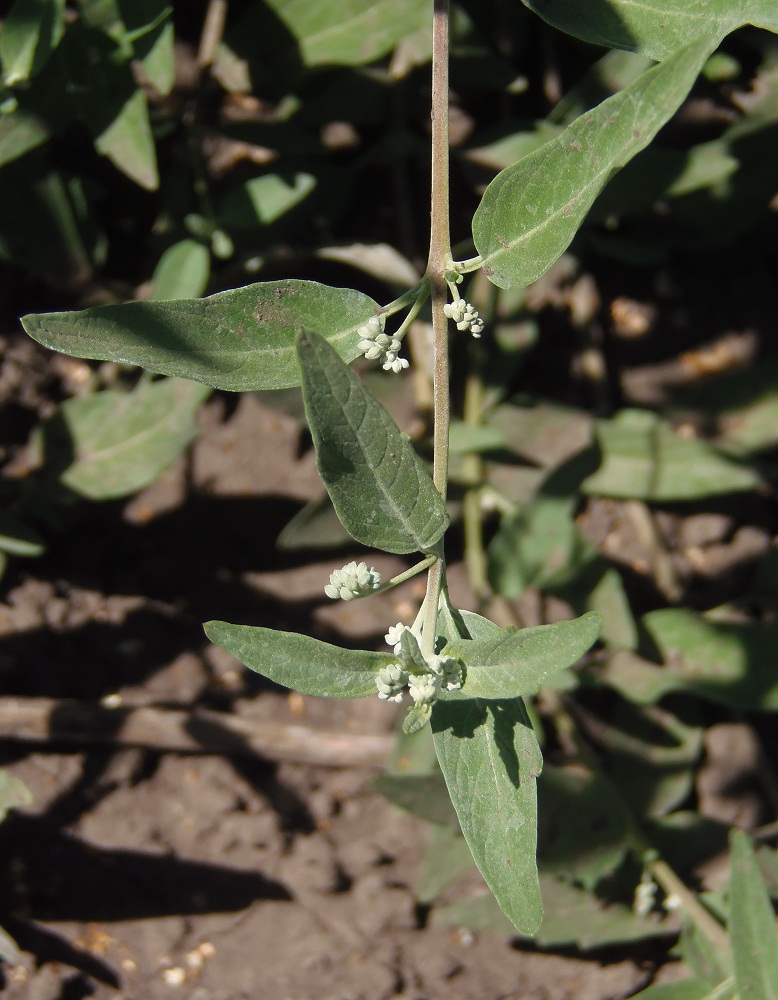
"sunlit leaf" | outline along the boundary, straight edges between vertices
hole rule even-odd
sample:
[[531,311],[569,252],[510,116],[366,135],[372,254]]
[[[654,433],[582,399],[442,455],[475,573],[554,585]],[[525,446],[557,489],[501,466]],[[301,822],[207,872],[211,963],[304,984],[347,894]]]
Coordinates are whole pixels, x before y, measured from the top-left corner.
[[613,171],[621,167],[646,146],[682,103],[713,46],[706,37],[692,43],[640,76],[634,83],[577,119],[557,137],[502,172],[488,186],[473,219],[473,237],[487,276],[500,287],[525,286],[542,275],[563,254],[595,199]]
[[4,770],[0,770],[0,823],[4,820],[9,810],[15,808],[30,805],[33,800],[32,794],[27,786],[17,777]]
[[688,500],[749,490],[760,485],[761,479],[755,469],[723,455],[705,441],[682,437],[663,419],[653,412],[627,409],[619,412],[612,420],[597,420],[597,436],[602,452],[602,463],[599,469],[584,481],[583,490],[591,495],[641,499],[652,501]]
[[299,354],[306,411],[317,454],[318,468],[341,522],[356,540],[390,552],[404,553],[431,548],[443,534],[448,523],[445,505],[422,461],[385,409],[325,340],[313,332],[299,336]]
[[470,640],[462,639],[456,640],[445,647],[445,654],[461,659],[466,666],[466,679],[461,691],[452,692],[446,697],[463,698],[506,699],[535,693],[555,675],[574,664],[591,646],[598,636],[602,622],[598,613],[591,612],[577,619],[517,630],[502,630],[497,637]]
[[61,38],[64,28],[65,0],[16,0],[4,20],[0,34],[0,61],[2,65],[3,83],[10,88],[27,80],[42,69]]
[[268,6],[276,12],[296,39],[304,61],[309,66],[333,63],[344,65],[358,65],[370,62],[388,53],[403,36],[426,24],[430,16],[427,6],[417,0],[331,0],[327,3],[312,3],[308,0],[267,0]]
[[200,297],[207,287],[210,271],[210,254],[206,246],[192,238],[176,242],[164,252],[155,270],[152,280],[152,290],[151,299],[159,301]]
[[231,624],[219,621],[205,623],[204,629],[209,639],[226,650],[252,670],[275,682],[305,694],[324,697],[354,698],[377,694],[375,678],[378,671],[396,660],[392,654],[346,649],[329,644],[305,635],[272,630],[267,628]]
[[541,924],[542,910],[535,857],[537,833],[536,779],[542,768],[542,759],[532,727],[521,700],[485,702],[471,700],[461,702],[439,701],[434,704],[431,722],[437,755],[463,833],[477,865],[504,912],[520,932],[533,935]]
[[296,173],[291,175],[265,174],[248,181],[241,187],[233,189],[224,200],[219,213],[219,220],[223,225],[238,228],[250,228],[259,224],[268,225],[274,222],[307,197],[316,187],[317,181],[313,175],[305,173]]
[[198,406],[208,396],[210,389],[198,383],[174,379],[139,383],[132,392],[107,391],[65,401],[46,431],[46,458],[56,468],[64,465],[59,481],[75,492],[95,501],[128,495],[150,484],[172,463],[197,434],[194,418]]
[[739,623],[713,622],[691,609],[665,608],[646,614],[642,620],[643,626],[658,649],[665,666],[661,667],[625,651],[618,651],[610,657],[602,675],[606,682],[619,690],[627,698],[638,703],[652,703],[672,691],[688,691],[731,708],[746,710],[774,711],[778,706],[778,680],[774,668],[774,651],[778,642],[778,622]]
[[378,311],[378,305],[366,295],[350,289],[335,288],[308,281],[293,279],[254,284],[220,293],[202,299],[98,306],[79,312],[39,314],[23,317],[25,332],[45,346],[74,356],[132,363],[158,373],[180,376],[232,391],[284,388],[300,384],[300,377],[294,343],[301,328],[315,331],[329,340],[347,362],[358,356],[359,327]]
[[704,36],[713,40],[713,49],[726,34],[745,24],[751,24],[778,32],[778,11],[772,0],[746,0],[736,3],[730,0],[592,0],[582,4],[577,0],[523,0],[524,4],[552,25],[591,43],[637,51],[656,59],[663,59],[687,43]]

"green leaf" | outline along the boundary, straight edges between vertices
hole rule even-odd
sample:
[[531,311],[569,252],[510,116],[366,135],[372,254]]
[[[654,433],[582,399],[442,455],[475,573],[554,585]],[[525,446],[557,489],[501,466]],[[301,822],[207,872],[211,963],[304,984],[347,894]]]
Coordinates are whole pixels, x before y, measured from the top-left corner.
[[359,65],[373,61],[388,53],[403,36],[427,24],[430,15],[425,4],[414,0],[330,0],[326,3],[312,3],[308,0],[267,0],[268,6],[274,10],[297,41],[304,62],[310,66],[332,63],[343,65]]
[[90,277],[91,264],[81,236],[71,194],[61,175],[48,169],[41,157],[28,157],[8,164],[2,170],[3,191],[14,191],[14,196],[0,199],[0,257],[34,273],[53,285],[78,286]]
[[633,996],[632,1000],[727,1000],[732,994],[723,995],[717,989],[712,990],[709,984],[702,980],[693,978],[669,983],[653,985]]
[[28,788],[20,779],[4,770],[0,770],[0,823],[4,820],[9,810],[31,804],[33,800],[32,794]]
[[714,46],[707,38],[695,41],[645,73],[631,85],[574,121],[563,133],[500,173],[488,186],[473,219],[473,237],[488,278],[502,288],[526,286],[546,272],[566,249],[594,201],[614,170],[620,168],[648,144],[679,107]]
[[45,543],[42,537],[33,529],[10,513],[5,511],[0,511],[0,551],[13,555],[27,558],[40,556],[45,549]]
[[591,646],[598,636],[602,623],[600,615],[595,612],[590,612],[577,619],[523,629],[518,631],[502,630],[498,637],[455,641],[445,647],[444,654],[461,659],[466,665],[466,679],[461,691],[450,692],[444,697],[453,699],[466,698],[507,699],[535,693],[555,675],[574,664]]
[[459,830],[458,820],[450,799],[444,779],[438,768],[427,774],[384,774],[375,779],[372,787],[394,804],[435,824],[447,825]]
[[[429,904],[434,900],[449,886],[463,876],[475,872],[475,864],[471,854],[457,823],[455,827],[437,825],[429,826],[427,848],[421,873],[415,887],[416,897],[421,904]],[[491,895],[490,897],[504,922],[509,923]]]
[[355,290],[334,288],[309,281],[293,279],[248,285],[200,299],[153,303],[139,302],[95,307],[79,312],[36,314],[22,317],[25,332],[45,346],[73,356],[133,363],[155,372],[188,378],[231,391],[285,388],[301,384],[294,343],[300,328],[315,330],[328,339],[347,362],[358,356],[359,327],[379,310],[375,301]]
[[647,411],[624,409],[611,420],[597,420],[597,435],[602,453],[602,463],[599,469],[584,481],[583,490],[590,495],[639,499],[657,502],[700,499],[705,497],[750,490],[761,485],[761,478],[753,468],[722,455],[705,441],[680,437],[659,415]]
[[433,707],[431,724],[438,759],[463,832],[477,865],[504,912],[520,932],[533,935],[541,924],[542,908],[535,857],[537,834],[536,780],[542,768],[542,757],[524,706],[519,700],[487,702],[469,700],[464,702],[438,701]]
[[[603,900],[580,888],[561,880],[542,873],[540,881],[544,907],[543,923],[534,938],[535,944],[542,948],[557,948],[574,945],[582,950],[586,950],[672,934],[674,929],[649,918],[639,916],[628,907],[618,903],[604,904]],[[445,923],[510,935],[512,927],[491,896],[483,895],[434,908],[431,917],[433,924]]]
[[395,661],[393,654],[344,649],[304,635],[212,620],[204,625],[205,633],[211,641],[225,649],[252,670],[279,684],[308,695],[339,698],[357,698],[377,694],[375,676],[380,669]]
[[316,188],[317,180],[313,175],[305,173],[297,173],[292,175],[264,174],[247,182],[241,187],[231,190],[225,199],[219,212],[219,220],[221,224],[238,229],[270,224],[276,221],[307,197]]
[[108,125],[96,135],[94,144],[97,151],[106,157],[128,177],[147,190],[156,190],[159,183],[155,146],[149,118],[148,102],[144,92],[138,87],[119,110]]
[[778,12],[773,0],[750,0],[734,3],[730,0],[601,0],[582,4],[576,0],[523,0],[524,4],[550,24],[593,44],[636,51],[658,60],[664,58],[692,40],[707,36],[714,48],[724,36],[742,25],[751,24],[778,32]]
[[324,496],[308,502],[285,526],[276,538],[276,547],[282,550],[296,551],[309,548],[337,548],[351,543],[351,537],[343,527],[328,496],[325,492]]
[[648,613],[642,620],[645,630],[659,651],[664,667],[659,667],[630,653],[619,651],[610,658],[602,675],[603,680],[621,692],[627,699],[640,703],[653,703],[671,691],[689,691],[732,709],[770,711],[778,710],[778,678],[774,669],[774,651],[778,642],[778,623],[772,621],[746,624],[712,621],[692,610],[681,608],[667,608]]
[[631,814],[606,777],[593,773],[582,773],[546,765],[538,783],[540,821],[538,839],[539,866],[543,869],[592,891],[600,880],[613,873],[625,857],[632,821]]
[[194,418],[198,406],[209,394],[208,388],[193,382],[173,379],[142,382],[130,393],[110,390],[68,400],[62,404],[56,417],[45,430],[46,459],[61,469],[60,480],[69,489],[92,500],[103,500],[131,494],[151,483],[172,463],[197,434]]
[[441,538],[449,522],[445,505],[424,465],[407,436],[403,435],[388,413],[326,341],[316,333],[302,333],[297,341],[306,411],[317,454],[318,468],[341,522],[357,541],[394,553],[428,550]]
[[210,271],[210,252],[201,242],[191,239],[184,239],[170,246],[161,257],[153,275],[151,298],[156,301],[195,298],[201,296],[207,287]]
[[741,1000],[778,1000],[778,934],[775,914],[756,862],[749,836],[743,830],[734,830],[730,838],[731,860],[732,865],[729,898],[729,930],[733,952],[735,978]]
[[41,70],[60,41],[64,28],[65,0],[16,0],[4,21],[0,35],[0,60],[3,72],[3,83],[9,87],[22,83]]
[[407,736],[411,736],[419,732],[426,727],[430,720],[431,716],[432,708],[430,704],[413,704],[408,709],[402,724],[402,732]]
[[49,129],[45,122],[36,115],[17,106],[13,112],[0,117],[0,166],[3,166],[39,146],[49,138]]

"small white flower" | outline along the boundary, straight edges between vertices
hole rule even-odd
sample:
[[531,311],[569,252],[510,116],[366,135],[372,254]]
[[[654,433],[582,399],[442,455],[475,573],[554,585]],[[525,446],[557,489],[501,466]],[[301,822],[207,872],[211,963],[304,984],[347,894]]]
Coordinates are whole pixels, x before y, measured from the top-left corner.
[[459,299],[455,302],[445,304],[444,309],[445,315],[456,323],[457,329],[461,331],[468,331],[476,338],[480,338],[485,325],[474,307],[463,299]]
[[388,645],[392,646],[395,655],[399,655],[401,650],[401,642],[400,642],[402,634],[408,628],[399,621],[396,625],[390,626],[385,638]]
[[634,898],[633,908],[636,913],[641,916],[647,915],[653,908],[658,887],[654,881],[650,878],[643,878],[636,888]]
[[463,668],[461,662],[455,658],[442,655],[434,655],[428,660],[428,664],[433,672],[440,677],[441,683],[449,692],[461,688],[463,681]]
[[381,362],[384,370],[398,372],[409,366],[408,360],[398,357],[401,346],[401,339],[384,333],[385,323],[385,316],[372,316],[367,323],[358,329],[359,337],[358,347],[367,360],[377,360]]
[[380,575],[376,569],[368,566],[363,562],[357,563],[353,561],[343,567],[332,572],[329,583],[324,589],[326,595],[334,600],[339,598],[346,601],[367,595],[379,587],[380,583]]
[[431,672],[419,675],[410,675],[408,679],[409,692],[415,704],[418,705],[430,704],[436,700],[442,683],[442,676]]
[[376,684],[378,691],[379,699],[400,703],[403,697],[403,690],[408,680],[408,675],[400,663],[393,663],[381,669],[376,676]]

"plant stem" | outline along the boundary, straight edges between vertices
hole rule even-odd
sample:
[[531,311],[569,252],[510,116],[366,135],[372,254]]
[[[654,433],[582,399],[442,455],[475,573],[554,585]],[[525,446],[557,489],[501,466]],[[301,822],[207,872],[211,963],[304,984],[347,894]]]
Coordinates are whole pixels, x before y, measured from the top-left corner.
[[412,578],[430,567],[437,559],[436,555],[430,554],[418,563],[409,568],[382,584],[371,593],[376,593],[390,589]]
[[[433,481],[442,498],[446,497],[448,473],[448,440],[450,415],[448,349],[448,322],[443,310],[449,293],[444,275],[451,263],[449,220],[448,133],[448,39],[449,19],[448,0],[434,0],[432,63],[432,92],[431,115],[432,136],[431,177],[431,227],[430,250],[426,274],[430,284],[433,333]],[[444,563],[441,543],[440,558],[429,570],[424,611],[424,631],[422,637],[422,651],[426,657],[434,652],[439,597],[444,577]]]

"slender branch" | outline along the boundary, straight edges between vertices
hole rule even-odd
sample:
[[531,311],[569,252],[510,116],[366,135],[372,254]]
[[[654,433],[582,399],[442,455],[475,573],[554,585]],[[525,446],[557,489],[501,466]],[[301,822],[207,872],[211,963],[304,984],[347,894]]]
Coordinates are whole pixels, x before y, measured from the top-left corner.
[[[432,93],[431,116],[432,133],[431,222],[430,250],[426,275],[430,283],[434,349],[433,368],[433,394],[434,416],[433,439],[433,481],[442,498],[446,498],[448,474],[448,442],[450,415],[448,348],[448,324],[444,309],[448,296],[448,288],[444,276],[451,264],[451,251],[449,225],[448,128],[448,39],[449,17],[448,0],[434,0],[432,68]],[[433,565],[429,573],[424,608],[424,630],[422,638],[422,652],[427,656],[434,652],[439,597],[444,577],[444,564],[441,544],[440,560]]]

